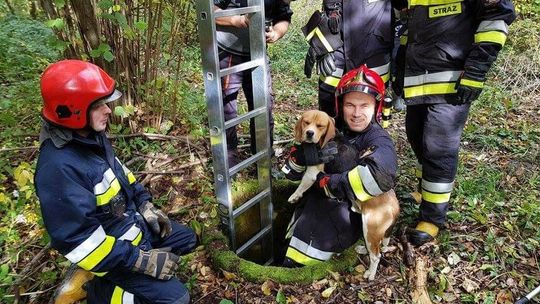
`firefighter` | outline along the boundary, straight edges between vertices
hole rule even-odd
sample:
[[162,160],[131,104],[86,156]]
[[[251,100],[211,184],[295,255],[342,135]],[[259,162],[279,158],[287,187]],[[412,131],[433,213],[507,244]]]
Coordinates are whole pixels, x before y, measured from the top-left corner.
[[369,68],[377,72],[386,83],[389,79],[390,64],[394,38],[392,5],[390,0],[354,0],[350,1],[336,0],[323,0],[323,12],[316,11],[311,17],[303,31],[310,46],[306,56],[304,70],[306,76],[310,79],[314,65],[319,75],[319,109],[333,117],[336,113],[334,100],[336,88],[343,74],[365,63]]
[[420,180],[421,198],[420,212],[415,228],[408,229],[408,236],[411,243],[418,246],[434,239],[445,224],[457,169],[460,139],[469,111],[471,103],[478,98],[482,90],[488,72],[505,42],[509,26],[515,18],[514,8],[511,0],[409,0],[408,7],[407,33],[402,40],[404,47],[401,53],[405,60],[401,67],[400,88],[407,105],[406,124],[406,134],[418,161],[417,176]]
[[104,71],[94,64],[77,60],[63,60],[48,66],[41,78],[41,91],[44,104],[42,112],[43,123],[40,135],[40,150],[35,177],[35,183],[45,227],[50,236],[52,246],[79,268],[71,273],[55,296],[56,303],[73,303],[81,297],[87,296],[87,303],[189,303],[190,296],[187,289],[174,275],[180,260],[179,255],[190,252],[196,246],[196,236],[191,229],[172,221],[161,211],[153,205],[151,195],[136,179],[134,175],[115,155],[111,144],[106,137],[105,132],[111,111],[107,103],[120,99],[121,93],[115,89],[115,81]]
[[[250,61],[249,15],[237,15],[235,16],[216,18],[217,30],[216,37],[218,44],[218,48],[220,64],[220,70]],[[249,112],[254,109],[253,96],[253,84],[250,70],[230,74],[222,78],[222,92],[224,107],[224,117],[226,122],[238,116],[237,98],[241,87],[246,97]],[[292,12],[289,4],[291,0],[265,0],[266,38],[266,43],[274,43],[283,37],[287,31],[291,20]],[[230,127],[226,131],[229,167],[234,166],[238,161],[237,151],[238,141],[236,127]],[[271,141],[273,138],[274,119],[272,112],[274,100],[270,70],[270,63],[267,55],[266,61],[267,97],[270,116],[270,123]],[[247,0],[214,0],[216,10],[237,8],[247,6]],[[250,120],[250,133],[252,139],[256,138],[253,120]],[[255,142],[252,140],[251,145],[252,152],[255,151]]]
[[[317,181],[301,198],[295,211],[287,232],[288,244],[284,266],[305,265],[312,265],[329,259],[335,254],[343,251],[355,243],[362,234],[361,216],[351,203],[354,200],[364,201],[393,189],[397,170],[397,158],[393,142],[389,135],[379,124],[385,88],[383,79],[374,71],[364,65],[345,74],[337,86],[335,101],[339,110],[336,123],[342,132],[343,141],[354,150],[351,169],[339,170],[331,174],[319,173]],[[323,149],[318,153],[305,153],[308,149],[297,143],[291,150],[290,156],[282,170],[290,180],[300,180],[307,164],[326,163],[325,169],[328,173],[329,166],[336,168],[339,164],[332,163],[335,149]],[[340,157],[343,151],[339,149]]]

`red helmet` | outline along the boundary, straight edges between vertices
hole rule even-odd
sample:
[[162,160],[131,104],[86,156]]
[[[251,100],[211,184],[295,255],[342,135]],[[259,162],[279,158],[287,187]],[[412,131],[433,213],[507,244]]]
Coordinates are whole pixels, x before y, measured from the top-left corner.
[[385,93],[385,86],[384,82],[378,73],[370,69],[365,64],[346,73],[341,79],[336,87],[335,96],[335,107],[336,113],[339,113],[339,103],[345,94],[353,91],[366,93],[373,96],[376,101],[376,109],[375,116],[378,122],[379,121],[383,106],[383,101]]
[[121,93],[115,89],[115,81],[103,70],[99,67],[91,63],[79,60],[62,60],[51,65],[45,70],[41,78],[41,92],[44,104],[42,115],[44,119],[53,124],[71,129],[81,129],[86,127],[88,123],[88,113],[91,105],[97,102],[105,103],[116,100],[121,97]]

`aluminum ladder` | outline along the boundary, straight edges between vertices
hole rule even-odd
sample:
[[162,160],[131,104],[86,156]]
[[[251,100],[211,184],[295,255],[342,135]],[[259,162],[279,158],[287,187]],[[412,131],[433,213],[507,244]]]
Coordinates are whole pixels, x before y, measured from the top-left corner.
[[[210,141],[212,150],[215,188],[221,225],[229,239],[231,248],[237,255],[242,256],[256,245],[260,245],[264,258],[263,263],[267,265],[273,263],[273,231],[272,214],[273,210],[271,190],[271,151],[269,123],[269,112],[267,94],[268,89],[266,85],[267,81],[265,28],[264,9],[264,0],[249,0],[246,7],[214,11],[214,5],[213,0],[197,0],[197,15],[205,91],[209,120]],[[216,33],[216,17],[250,14],[249,34],[250,38],[250,61],[228,68],[220,69]],[[251,69],[253,86],[254,109],[229,121],[224,120],[221,78],[230,74]],[[228,162],[227,153],[226,130],[250,119],[254,122],[256,138],[249,138],[256,141],[256,151],[251,156],[231,168]],[[254,164],[257,166],[257,175],[259,186],[259,192],[236,209],[233,205],[232,190],[232,177],[240,171]],[[259,208],[260,222],[260,228],[255,234],[242,244],[237,241],[236,219],[250,208]]]

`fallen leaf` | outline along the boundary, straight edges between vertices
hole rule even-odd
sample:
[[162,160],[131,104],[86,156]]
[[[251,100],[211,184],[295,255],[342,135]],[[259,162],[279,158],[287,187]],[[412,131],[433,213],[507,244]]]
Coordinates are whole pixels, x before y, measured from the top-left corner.
[[334,280],[339,281],[341,277],[339,273],[338,272],[334,272],[329,270],[328,271]]
[[364,265],[360,264],[358,265],[354,268],[356,272],[363,274],[364,273],[366,269]]
[[272,281],[268,280],[261,285],[261,289],[264,295],[267,296],[271,295],[272,291],[275,287],[275,285]]
[[329,298],[336,288],[336,286],[331,286],[333,287],[330,287],[324,290],[321,295],[322,295],[323,298]]
[[471,293],[478,289],[479,287],[479,285],[475,282],[466,278],[462,284],[461,286],[469,293]]
[[447,258],[448,262],[451,266],[457,265],[461,260],[461,259],[456,253],[452,252]]
[[223,270],[222,269],[223,276],[224,274],[225,279],[229,280],[233,280],[237,278],[236,274]]

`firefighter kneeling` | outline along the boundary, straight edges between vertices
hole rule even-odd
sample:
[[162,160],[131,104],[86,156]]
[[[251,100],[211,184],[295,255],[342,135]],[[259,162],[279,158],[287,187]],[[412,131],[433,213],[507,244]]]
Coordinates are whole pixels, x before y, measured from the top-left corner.
[[[385,88],[384,83],[379,75],[364,65],[343,76],[336,90],[337,127],[344,133],[335,139],[345,144],[338,144],[338,149],[344,146],[354,150],[353,159],[343,159],[343,151],[339,150],[334,159],[325,155],[317,155],[313,153],[305,153],[301,144],[295,145],[283,169],[289,179],[300,180],[307,164],[322,163],[328,161],[325,166],[326,173],[319,173],[316,183],[302,196],[295,211],[287,233],[289,241],[284,266],[312,265],[330,259],[334,254],[339,253],[353,245],[362,236],[362,218],[350,201],[363,202],[380,195],[394,188],[397,168],[397,158],[393,142],[389,135],[379,124]],[[344,170],[338,169],[346,162],[353,162],[352,167]],[[319,154],[325,154],[324,148]]]
[[181,255],[190,251],[196,246],[196,236],[191,229],[172,221],[161,211],[154,207],[150,193],[137,181],[133,173],[115,157],[113,149],[104,132],[111,112],[107,103],[121,98],[121,93],[115,89],[115,81],[104,71],[95,65],[80,60],[64,60],[47,67],[41,79],[41,91],[44,103],[42,114],[43,124],[40,135],[40,150],[35,179],[36,188],[46,229],[50,236],[52,246],[78,267],[71,270],[55,296],[55,303],[73,303],[87,295],[87,303],[189,303],[190,297],[187,288],[174,277]]

